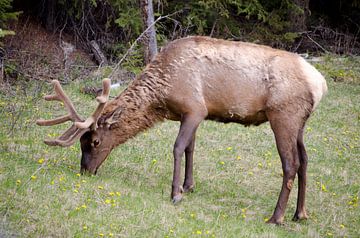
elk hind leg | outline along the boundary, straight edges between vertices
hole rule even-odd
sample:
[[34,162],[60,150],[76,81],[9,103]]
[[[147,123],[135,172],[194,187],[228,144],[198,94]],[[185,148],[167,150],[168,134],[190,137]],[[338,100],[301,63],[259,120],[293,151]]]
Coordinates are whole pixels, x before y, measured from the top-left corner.
[[297,173],[298,175],[298,191],[297,206],[295,214],[293,218],[294,221],[306,219],[308,218],[305,207],[305,200],[306,188],[307,176],[306,178],[307,165],[308,159],[303,140],[303,136],[304,126],[303,128],[299,130],[297,141],[298,157],[299,155],[300,166]]
[[298,124],[295,117],[289,118],[289,114],[285,115],[281,115],[280,113],[269,113],[268,117],[273,131],[275,135],[276,144],[281,160],[282,164],[283,176],[283,180],[280,194],[273,214],[268,223],[280,224],[283,222],[285,211],[290,193],[292,188],[295,177],[300,165],[298,154],[297,143],[297,136],[299,129],[296,125]]

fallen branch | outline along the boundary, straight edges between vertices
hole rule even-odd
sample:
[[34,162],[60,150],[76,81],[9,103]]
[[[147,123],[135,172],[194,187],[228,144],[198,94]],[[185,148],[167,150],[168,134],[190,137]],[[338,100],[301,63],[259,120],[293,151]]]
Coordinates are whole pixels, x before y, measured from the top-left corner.
[[318,43],[314,40],[307,34],[306,36],[316,45],[324,51],[325,53],[329,53],[329,51],[328,51]]

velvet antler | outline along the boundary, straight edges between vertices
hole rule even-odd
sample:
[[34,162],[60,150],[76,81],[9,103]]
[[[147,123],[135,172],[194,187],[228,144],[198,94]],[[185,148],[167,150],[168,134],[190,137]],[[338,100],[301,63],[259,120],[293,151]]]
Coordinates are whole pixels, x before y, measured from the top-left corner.
[[53,80],[52,83],[54,87],[55,94],[51,95],[47,95],[43,98],[48,101],[59,101],[63,103],[69,114],[54,119],[46,120],[40,119],[36,121],[37,125],[44,126],[50,126],[59,124],[63,123],[67,121],[72,121],[73,125],[58,138],[44,141],[47,145],[55,146],[56,145],[65,147],[70,146],[76,142],[82,135],[88,131],[92,130],[96,130],[97,126],[97,121],[101,114],[104,108],[109,96],[110,90],[110,79],[103,79],[103,86],[102,95],[96,98],[99,104],[93,114],[89,118],[84,121],[78,114],[71,101],[64,92],[58,80]]

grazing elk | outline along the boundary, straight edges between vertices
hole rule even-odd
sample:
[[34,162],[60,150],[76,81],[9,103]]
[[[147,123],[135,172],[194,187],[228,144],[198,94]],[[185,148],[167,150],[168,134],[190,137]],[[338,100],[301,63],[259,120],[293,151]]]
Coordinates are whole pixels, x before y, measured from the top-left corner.
[[[107,102],[110,85],[108,78],[103,81],[103,94],[97,98],[99,106],[91,117],[84,121],[78,115],[71,102],[63,92],[58,81],[53,82],[56,94],[44,97],[45,99],[63,101],[70,114],[57,119],[36,121],[40,125],[54,125],[70,120],[75,123],[59,138],[45,141],[47,145],[70,146],[80,138],[82,154],[81,163],[81,171],[95,172],[113,149],[156,123],[165,119],[181,121],[180,129],[173,149],[174,165],[171,199],[174,203],[181,201],[182,193],[192,190],[194,185],[193,174],[193,155],[196,131],[200,123],[205,119],[223,122],[234,122],[246,125],[257,125],[269,121],[274,134],[283,169],[283,181],[276,208],[269,222],[278,224],[282,222],[287,201],[297,173],[299,182],[297,204],[294,220],[306,219],[305,200],[307,159],[303,138],[304,124],[327,90],[326,82],[319,72],[298,55],[264,46],[248,43],[227,41],[205,37],[188,37],[169,43],[145,69],[129,87],[113,100]],[[185,176],[183,186],[180,185],[180,172],[181,158],[185,152]]]

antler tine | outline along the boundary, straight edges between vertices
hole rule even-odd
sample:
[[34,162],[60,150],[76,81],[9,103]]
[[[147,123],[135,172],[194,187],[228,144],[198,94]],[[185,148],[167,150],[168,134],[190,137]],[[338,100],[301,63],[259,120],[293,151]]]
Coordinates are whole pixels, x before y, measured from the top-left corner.
[[49,140],[45,140],[45,144],[53,146],[64,146],[62,147],[70,146],[76,142],[83,134],[91,130],[95,130],[97,126],[97,121],[101,114],[109,97],[110,89],[111,84],[110,79],[103,79],[103,90],[102,95],[96,98],[99,104],[97,108],[93,114],[84,122],[77,113],[73,105],[62,89],[61,85],[57,80],[53,80],[55,94],[44,96],[45,100],[55,100],[63,102],[70,114],[50,120],[37,120],[36,124],[43,126],[49,126],[59,124],[70,120],[74,122],[74,124],[58,138]]
[[83,122],[75,122],[76,127],[80,128],[82,129],[91,127],[92,131],[97,129],[97,122],[108,100],[110,92],[111,81],[109,78],[105,78],[104,80],[103,78],[103,86],[102,95],[99,96],[95,99],[99,102],[98,106],[92,115]]
[[36,123],[41,126],[50,126],[60,124],[62,123],[70,120],[74,122],[82,121],[81,117],[78,114],[71,101],[64,92],[58,80],[53,80],[52,83],[54,87],[55,94],[51,95],[46,95],[44,98],[45,100],[50,101],[56,100],[57,101],[63,102],[66,109],[68,110],[69,114],[64,116],[49,120],[45,120],[41,119],[37,120]]
[[45,143],[46,144],[52,146],[60,146],[65,147],[70,146],[75,143],[77,139],[78,139],[85,133],[90,130],[89,128],[81,129],[78,128],[74,125],[72,125],[68,130],[63,133],[63,135],[55,139],[48,139],[44,141]]

